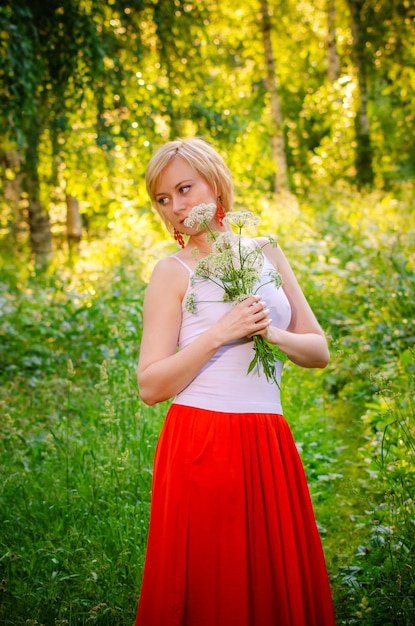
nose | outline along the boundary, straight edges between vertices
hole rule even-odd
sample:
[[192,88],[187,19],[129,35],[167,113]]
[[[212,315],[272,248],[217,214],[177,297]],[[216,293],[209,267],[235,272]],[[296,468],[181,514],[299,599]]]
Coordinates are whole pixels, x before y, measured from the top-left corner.
[[173,196],[172,199],[172,211],[176,214],[180,214],[186,207],[185,199],[181,196],[179,195],[177,196]]

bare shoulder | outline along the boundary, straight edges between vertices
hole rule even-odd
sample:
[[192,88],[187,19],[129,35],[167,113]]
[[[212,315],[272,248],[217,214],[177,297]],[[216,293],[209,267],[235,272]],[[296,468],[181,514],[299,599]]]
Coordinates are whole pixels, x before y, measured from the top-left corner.
[[173,256],[169,256],[157,261],[154,267],[153,275],[170,277],[178,272],[180,273],[186,271],[186,268]]
[[283,266],[285,261],[288,265],[288,262],[281,248],[275,240],[271,237],[259,237],[255,239],[255,240],[259,246],[260,246],[268,260],[272,262],[276,269],[280,270],[281,263]]
[[189,271],[182,264],[172,257],[167,257],[157,262],[154,268],[146,290],[143,315],[144,319],[144,328],[140,353],[140,363],[151,361],[156,354],[173,353],[176,348],[182,314],[181,310],[183,297],[187,289],[189,278]]
[[299,286],[291,266],[288,260],[280,246],[273,238],[261,237],[256,239],[256,240],[261,247],[264,253],[268,259],[281,274],[283,279],[284,290],[289,291],[293,288],[298,289]]
[[189,277],[189,270],[173,256],[172,256],[161,259],[157,262],[154,268],[149,282],[148,289],[151,291],[160,289],[171,295],[173,291],[179,295],[183,296],[187,288]]

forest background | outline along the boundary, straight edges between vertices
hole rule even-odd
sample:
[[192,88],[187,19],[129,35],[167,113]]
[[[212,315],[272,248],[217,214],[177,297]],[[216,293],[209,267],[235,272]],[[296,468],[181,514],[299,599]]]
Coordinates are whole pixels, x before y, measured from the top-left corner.
[[224,0],[61,0],[13,0],[0,3],[0,339],[1,469],[0,514],[0,623],[7,625],[132,624],[139,591],[148,522],[153,451],[167,406],[145,407],[138,398],[135,373],[141,330],[142,297],[156,259],[175,250],[175,244],[150,210],[144,184],[144,169],[153,150],[166,140],[183,135],[203,135],[222,153],[234,175],[237,209],[249,209],[261,216],[261,234],[273,234],[286,251],[304,290],[330,340],[332,359],[325,371],[309,371],[287,364],[283,381],[284,405],[304,462],[327,559],[338,624],[410,626],[415,622],[415,509],[414,342],[415,10],[410,0],[240,0],[237,8]]

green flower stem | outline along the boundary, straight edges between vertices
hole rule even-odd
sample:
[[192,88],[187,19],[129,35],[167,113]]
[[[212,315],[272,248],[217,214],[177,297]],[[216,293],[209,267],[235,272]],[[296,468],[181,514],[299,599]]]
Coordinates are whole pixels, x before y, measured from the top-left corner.
[[279,388],[279,384],[275,372],[275,364],[277,361],[284,362],[289,358],[276,346],[272,344],[261,336],[256,334],[253,339],[255,354],[248,368],[248,374],[261,363],[267,381],[276,383]]

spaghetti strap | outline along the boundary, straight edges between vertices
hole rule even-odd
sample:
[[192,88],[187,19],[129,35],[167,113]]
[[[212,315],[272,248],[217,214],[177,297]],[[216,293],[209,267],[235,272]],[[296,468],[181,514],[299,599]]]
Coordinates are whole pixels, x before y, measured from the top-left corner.
[[171,258],[175,259],[185,267],[189,272],[191,275],[193,272],[193,270],[181,259],[178,256],[174,255],[173,254]]

